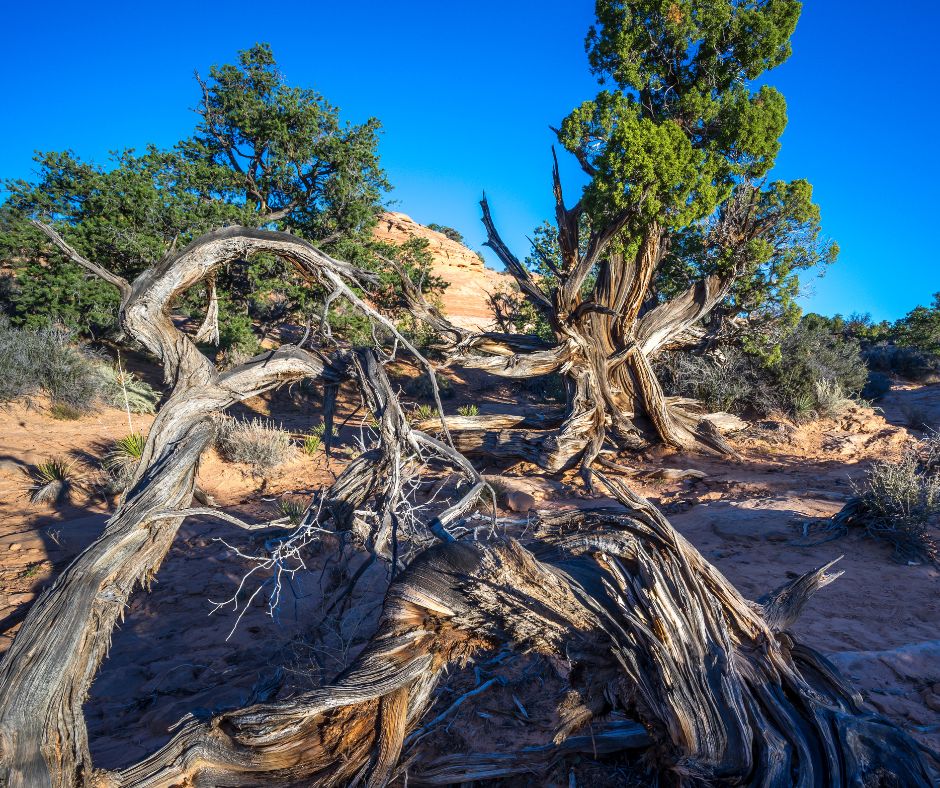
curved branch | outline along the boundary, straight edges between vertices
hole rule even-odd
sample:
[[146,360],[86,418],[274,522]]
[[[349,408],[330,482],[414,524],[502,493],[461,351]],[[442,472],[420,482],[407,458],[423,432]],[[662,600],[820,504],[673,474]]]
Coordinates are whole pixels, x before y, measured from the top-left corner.
[[124,278],[105,269],[95,263],[88,260],[80,254],[70,245],[51,227],[34,219],[29,221],[41,231],[73,262],[77,264],[116,287],[120,293],[122,304],[130,297],[131,286]]
[[484,244],[494,250],[501,261],[509,272],[514,278],[522,291],[534,306],[550,317],[552,313],[552,303],[533,279],[529,272],[512,253],[501,238],[492,219],[487,199],[484,195],[480,203],[482,211],[482,221],[487,233],[487,239]]

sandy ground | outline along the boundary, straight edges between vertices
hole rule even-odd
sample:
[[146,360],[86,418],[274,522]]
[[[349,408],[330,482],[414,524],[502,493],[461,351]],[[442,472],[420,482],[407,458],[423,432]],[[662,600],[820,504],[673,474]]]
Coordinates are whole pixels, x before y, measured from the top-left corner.
[[[850,479],[859,479],[870,461],[896,455],[911,435],[905,424],[912,407],[940,426],[940,385],[919,388],[899,385],[881,403],[883,414],[855,407],[840,419],[796,427],[768,424],[734,439],[745,460],[740,465],[701,457],[670,455],[646,458],[629,484],[664,507],[674,524],[749,598],[756,599],[794,576],[840,556],[844,576],[819,593],[796,627],[798,637],[829,654],[850,675],[868,702],[935,748],[940,744],[940,572],[934,566],[897,564],[886,546],[850,537],[810,547],[797,547],[805,521],[834,514],[851,493]],[[385,570],[373,566],[340,613],[323,609],[344,577],[337,569],[345,554],[357,567],[362,558],[344,553],[332,537],[308,550],[308,568],[284,586],[276,616],[268,615],[268,587],[263,588],[235,627],[243,606],[213,604],[231,599],[251,563],[233,553],[263,554],[263,539],[223,523],[192,519],[183,526],[149,594],[136,593],[86,705],[93,754],[98,766],[110,768],[136,761],[169,738],[168,729],[186,713],[207,713],[265,697],[271,687],[280,687],[278,697],[314,686],[342,668],[366,639],[379,611]],[[77,421],[56,421],[40,401],[29,408],[17,404],[0,412],[0,650],[5,652],[35,597],[102,529],[110,508],[103,499],[85,498],[57,507],[27,505],[22,494],[25,468],[50,456],[69,455],[91,468],[111,440],[129,432],[125,413],[112,409]],[[465,704],[436,745],[453,752],[474,745],[484,724],[491,742],[547,741],[549,724],[536,723],[551,697],[551,671],[536,658],[506,659],[509,683]],[[226,463],[210,452],[200,468],[200,482],[224,508],[251,519],[271,515],[278,494],[307,495],[336,476],[345,460],[299,457],[278,469],[265,487],[244,468]],[[295,392],[247,408],[302,432],[319,420],[318,403]],[[514,480],[535,495],[538,509],[587,504],[570,484],[525,476]],[[701,469],[707,477],[692,481],[654,478],[658,468]],[[479,680],[471,671],[455,672],[444,687],[444,700]],[[516,394],[496,388],[482,393],[484,412]],[[350,444],[358,415],[352,417],[342,436]],[[134,428],[146,431],[150,418],[134,416]],[[527,706],[528,719],[516,712],[514,695]],[[343,415],[351,415],[357,403],[350,399]],[[447,401],[448,412],[464,400]]]

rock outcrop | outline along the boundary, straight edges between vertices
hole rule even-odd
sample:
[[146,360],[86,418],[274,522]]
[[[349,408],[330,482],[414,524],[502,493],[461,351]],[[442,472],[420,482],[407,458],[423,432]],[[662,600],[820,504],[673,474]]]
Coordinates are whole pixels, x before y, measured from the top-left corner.
[[381,215],[373,235],[379,240],[400,245],[413,237],[427,239],[433,260],[433,273],[449,284],[442,296],[444,312],[453,322],[461,327],[478,330],[490,327],[494,318],[487,299],[487,293],[512,287],[512,278],[507,274],[487,267],[475,252],[458,242],[415,221],[405,213],[387,212]]

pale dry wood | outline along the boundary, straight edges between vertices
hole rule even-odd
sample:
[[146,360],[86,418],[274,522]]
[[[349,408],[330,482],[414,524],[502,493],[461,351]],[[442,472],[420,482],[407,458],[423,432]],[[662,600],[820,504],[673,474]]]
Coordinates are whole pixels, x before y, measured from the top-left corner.
[[[396,774],[400,757],[417,784],[442,784],[497,777],[547,766],[553,756],[588,751],[586,725],[613,712],[624,721],[601,732],[601,753],[643,750],[650,777],[679,785],[849,786],[890,784],[928,787],[932,778],[924,755],[912,739],[882,718],[862,710],[858,696],[819,654],[795,641],[786,629],[811,594],[834,578],[824,566],[769,596],[762,605],[747,602],[650,504],[617,483],[604,480],[626,509],[571,510],[543,517],[532,545],[505,539],[451,543],[427,550],[389,589],[378,631],[354,664],[330,685],[283,702],[269,703],[186,724],[170,743],[136,766],[100,777],[101,785],[136,788],[190,784],[198,786],[297,783],[326,786],[353,784],[384,785]],[[561,724],[552,743],[515,752],[437,755],[420,736],[401,754],[405,734],[418,728],[443,668],[482,652],[505,648],[547,655],[570,665],[571,694],[559,711]]]

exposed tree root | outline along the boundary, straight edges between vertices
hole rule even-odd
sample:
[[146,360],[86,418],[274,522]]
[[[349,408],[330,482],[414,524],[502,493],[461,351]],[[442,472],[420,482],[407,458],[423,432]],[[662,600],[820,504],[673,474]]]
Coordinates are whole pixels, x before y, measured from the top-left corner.
[[[510,539],[445,544],[424,552],[389,590],[379,630],[357,660],[334,684],[282,703],[266,704],[187,724],[166,747],[138,765],[100,778],[108,786],[247,785],[300,782],[318,785],[384,785],[403,767],[421,784],[439,784],[511,774],[540,759],[585,748],[585,737],[574,735],[587,722],[616,710],[639,724],[622,723],[604,733],[602,752],[643,749],[647,767],[680,785],[931,785],[931,774],[917,743],[883,719],[861,710],[859,698],[820,654],[794,641],[786,631],[812,592],[834,579],[824,566],[768,596],[761,605],[747,602],[648,504],[613,482],[607,482],[629,510],[566,511],[542,520],[537,542],[528,547]],[[543,654],[570,664],[570,683],[579,701],[560,710],[561,723],[554,744],[518,752],[436,757],[417,747],[398,766],[402,743],[429,705],[442,668],[500,646]]]

